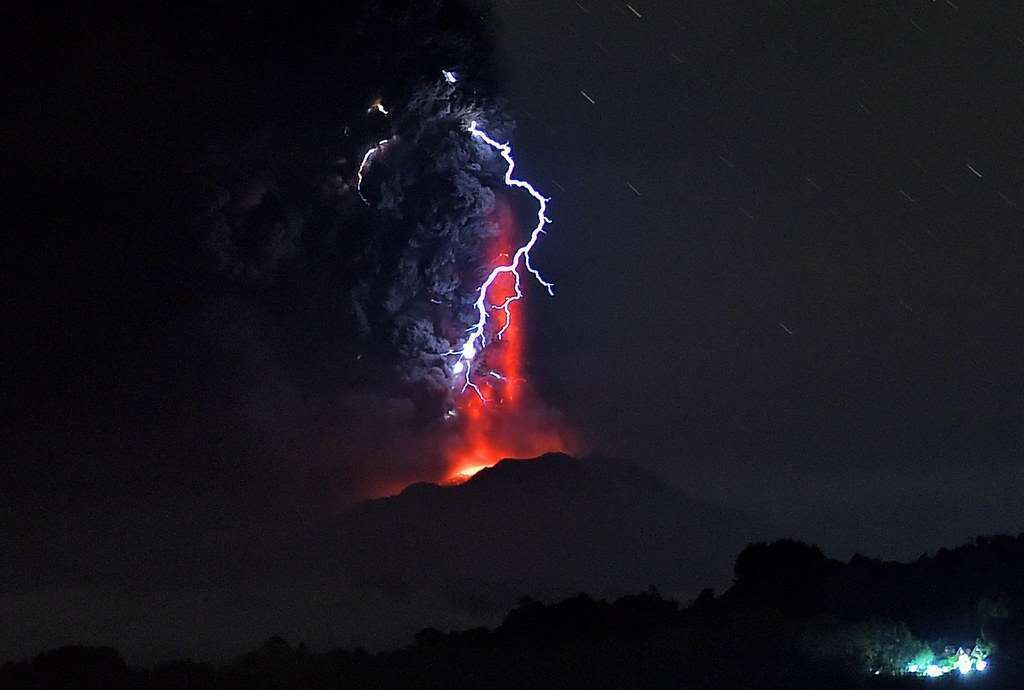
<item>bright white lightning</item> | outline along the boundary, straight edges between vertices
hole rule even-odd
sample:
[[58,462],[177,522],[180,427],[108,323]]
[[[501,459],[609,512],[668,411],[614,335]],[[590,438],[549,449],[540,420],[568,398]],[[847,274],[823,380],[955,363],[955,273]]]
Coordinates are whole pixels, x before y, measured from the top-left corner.
[[[507,164],[504,181],[507,186],[524,189],[538,202],[537,221],[525,244],[518,248],[506,264],[494,268],[477,290],[478,297],[474,303],[478,318],[475,324],[466,331],[470,334],[460,350],[449,353],[460,355],[452,369],[453,374],[465,373],[465,383],[461,391],[471,388],[486,402],[480,389],[472,380],[472,360],[485,345],[485,333],[491,310],[502,310],[505,316],[504,323],[496,335],[499,340],[511,324],[510,305],[523,297],[519,270],[521,263],[550,294],[554,295],[554,285],[544,279],[531,263],[530,253],[544,230],[545,224],[552,222],[546,217],[547,199],[528,182],[512,178],[515,162],[511,154],[511,146],[507,143],[500,143],[481,130],[473,120],[468,129],[470,135],[482,141],[499,152]],[[499,304],[488,304],[488,292],[500,276],[511,273],[514,277],[514,293]]]
[[364,171],[369,164],[373,156],[385,146],[389,141],[389,139],[385,139],[378,142],[376,146],[370,148],[364,155],[357,171],[357,192],[359,196],[365,204],[369,205],[368,201],[363,194],[361,190],[363,179]]
[[447,70],[442,70],[443,77],[447,83],[452,84],[457,83],[457,77],[455,73],[451,71]]
[[376,110],[386,116],[390,116],[390,112],[386,109],[380,101],[376,101],[371,107],[367,109],[367,113],[371,113]]

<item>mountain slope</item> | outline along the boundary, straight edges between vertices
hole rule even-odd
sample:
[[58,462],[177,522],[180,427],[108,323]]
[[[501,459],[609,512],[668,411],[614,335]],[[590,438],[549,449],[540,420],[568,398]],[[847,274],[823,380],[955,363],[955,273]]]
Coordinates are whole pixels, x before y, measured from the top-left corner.
[[343,551],[338,565],[350,583],[411,602],[423,598],[443,602],[465,613],[480,614],[503,612],[521,596],[548,598],[586,591],[596,596],[614,596],[656,585],[662,592],[688,600],[704,587],[724,587],[730,580],[734,556],[750,541],[767,538],[769,532],[745,515],[696,500],[631,464],[605,459],[578,459],[552,453],[533,460],[504,460],[459,486],[413,485],[397,496],[367,502],[346,513],[336,529]]

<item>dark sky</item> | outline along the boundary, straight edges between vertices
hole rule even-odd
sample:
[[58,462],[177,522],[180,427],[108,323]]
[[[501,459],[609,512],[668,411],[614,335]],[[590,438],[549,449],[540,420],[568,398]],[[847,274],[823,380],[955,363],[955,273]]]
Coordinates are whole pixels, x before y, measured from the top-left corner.
[[[591,451],[633,460],[692,495],[738,508],[844,558],[856,551],[902,559],[979,534],[1023,529],[1024,311],[1024,139],[1021,132],[1024,11],[1007,3],[844,3],[514,2],[494,2],[491,19],[453,3],[366,3],[366,10],[215,8],[14,12],[5,41],[14,53],[2,120],[3,170],[9,199],[3,372],[5,456],[0,525],[4,615],[37,622],[55,609],[64,617],[0,645],[0,656],[33,652],[61,627],[102,631],[110,613],[95,592],[120,591],[118,621],[162,611],[150,591],[187,581],[190,600],[225,602],[218,589],[249,578],[296,532],[382,487],[438,475],[432,435],[419,433],[415,396],[354,332],[349,292],[367,268],[356,259],[375,230],[322,186],[351,175],[354,156],[377,135],[364,110],[375,96],[400,100],[450,61],[509,122],[521,172],[551,197],[552,225],[535,258],[558,287],[556,298],[530,293],[532,384],[577,427]],[[217,190],[263,199],[256,213],[231,217],[234,245],[212,242]],[[191,617],[167,608],[168,628],[186,637]],[[246,633],[225,623],[220,642]]]
[[1008,6],[956,7],[949,3],[632,3],[640,18],[623,3],[507,3],[497,4],[505,20],[499,61],[509,66],[511,102],[522,110],[517,150],[551,180],[553,228],[541,257],[559,282],[558,298],[539,305],[534,362],[540,383],[591,433],[595,448],[645,461],[678,485],[805,530],[839,554],[858,549],[901,558],[977,532],[1020,529],[1024,516],[1014,496],[1021,490],[1022,386],[1024,223],[1020,211],[1022,133],[1015,120],[1023,104],[1016,61],[1024,55],[1024,15]]

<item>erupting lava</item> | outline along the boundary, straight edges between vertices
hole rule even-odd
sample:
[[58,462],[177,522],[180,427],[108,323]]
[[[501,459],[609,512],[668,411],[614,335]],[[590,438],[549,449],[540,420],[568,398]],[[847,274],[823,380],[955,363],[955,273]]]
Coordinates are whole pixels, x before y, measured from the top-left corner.
[[[497,278],[486,293],[487,303],[495,308],[488,324],[489,340],[475,362],[477,391],[464,389],[457,399],[453,423],[458,426],[447,449],[448,467],[445,483],[460,483],[505,457],[536,457],[546,452],[571,450],[571,437],[562,427],[558,417],[532,397],[523,374],[524,316],[523,300],[509,299],[516,295],[515,274],[505,273]],[[520,233],[515,217],[507,201],[500,196],[491,220],[497,229],[497,234],[485,253],[491,258],[490,265],[500,265],[508,262],[515,250],[516,240]],[[500,309],[507,304],[509,310]]]

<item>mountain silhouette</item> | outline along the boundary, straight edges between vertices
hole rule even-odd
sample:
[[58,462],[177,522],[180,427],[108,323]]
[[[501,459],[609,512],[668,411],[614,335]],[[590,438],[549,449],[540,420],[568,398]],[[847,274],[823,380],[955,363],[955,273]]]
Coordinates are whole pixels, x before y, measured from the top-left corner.
[[562,454],[548,454],[535,459],[505,459],[459,485],[413,484],[396,496],[363,502],[340,517],[335,527],[341,551],[335,564],[352,585],[410,605],[430,600],[434,607],[449,607],[465,621],[489,622],[524,595],[546,599],[583,592],[611,597],[652,587],[684,601],[694,598],[702,588],[728,586],[734,557],[749,542],[766,538],[770,530],[739,512],[703,502],[627,462],[603,458],[576,459]]

